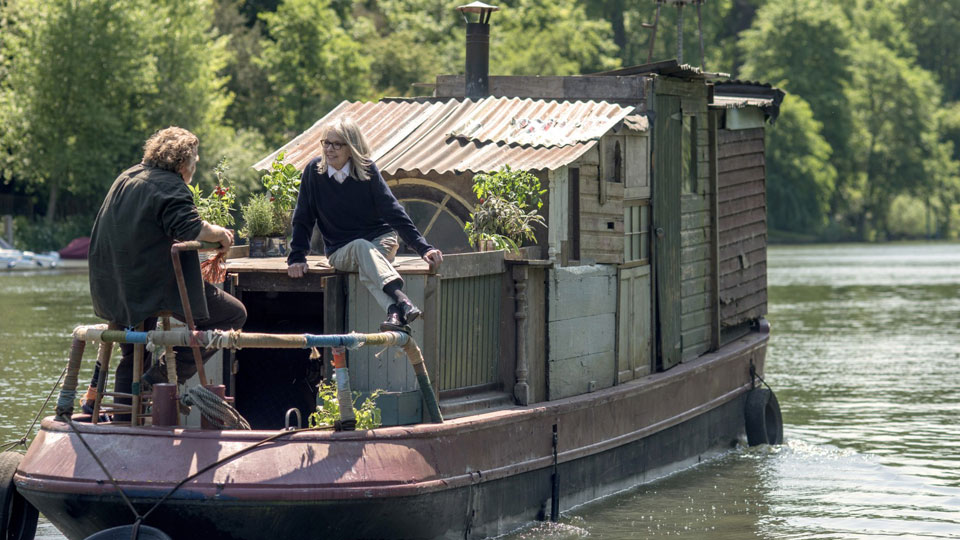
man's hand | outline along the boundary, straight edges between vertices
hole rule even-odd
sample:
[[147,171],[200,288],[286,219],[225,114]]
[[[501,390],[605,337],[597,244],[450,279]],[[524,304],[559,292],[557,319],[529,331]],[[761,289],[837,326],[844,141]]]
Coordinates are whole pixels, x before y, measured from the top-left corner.
[[437,249],[431,249],[422,256],[422,259],[433,267],[439,265],[443,260],[443,256],[441,251]]
[[301,263],[293,263],[288,265],[287,272],[288,276],[292,278],[300,278],[304,276],[308,271],[308,265],[305,261]]
[[204,221],[200,233],[195,240],[201,241],[219,243],[221,247],[217,249],[217,252],[226,255],[230,248],[233,244],[234,240],[232,231],[223,227],[209,223]]

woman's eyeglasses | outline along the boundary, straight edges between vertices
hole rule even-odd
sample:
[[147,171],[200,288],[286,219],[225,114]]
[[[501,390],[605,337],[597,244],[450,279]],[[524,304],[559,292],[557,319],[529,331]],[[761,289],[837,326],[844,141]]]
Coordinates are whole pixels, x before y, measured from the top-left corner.
[[331,141],[324,139],[320,141],[324,148],[331,148],[338,151],[346,145],[346,143],[336,142]]

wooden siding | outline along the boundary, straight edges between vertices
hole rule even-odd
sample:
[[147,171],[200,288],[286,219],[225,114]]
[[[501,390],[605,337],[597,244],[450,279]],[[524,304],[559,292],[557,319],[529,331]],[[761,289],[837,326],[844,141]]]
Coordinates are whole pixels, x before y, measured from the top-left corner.
[[762,128],[735,131],[718,130],[718,190],[720,255],[720,287],[721,325],[728,328],[736,326],[767,314],[766,277],[766,214],[765,193],[764,132]]
[[[683,140],[684,144],[696,143],[692,166],[695,177],[695,186],[686,186],[686,192],[681,198],[681,306],[681,326],[684,362],[693,359],[708,351],[711,345],[713,308],[711,300],[714,296],[712,273],[712,247],[713,229],[711,215],[711,201],[714,189],[710,176],[709,125],[705,101],[683,101],[685,115],[693,115],[696,134],[691,134],[692,141]],[[686,147],[682,158],[687,159],[689,155]]]
[[616,374],[615,350],[616,345],[617,268],[613,266],[597,265],[556,268],[549,272],[548,342],[549,350],[547,375],[548,379],[548,399],[552,400],[613,386]]
[[618,338],[618,381],[622,383],[652,372],[652,332],[651,317],[652,313],[651,294],[651,269],[650,264],[620,269],[619,280]]
[[[365,347],[348,351],[351,386],[354,391],[369,392],[379,389],[391,392],[401,392],[418,390],[416,377],[409,362],[399,347],[393,347],[381,352],[380,348]],[[347,329],[359,332],[377,332],[386,315],[383,309],[359,280],[358,274],[351,273],[346,276],[348,281],[346,302],[347,306]],[[416,305],[423,306],[428,276],[420,275],[404,275],[404,292]],[[411,324],[413,335],[424,336],[424,317]],[[429,353],[424,350],[425,360]]]
[[500,322],[502,275],[498,273],[471,277],[441,280],[440,297],[441,313],[439,333],[439,371],[436,376],[438,391],[498,383],[500,377],[499,368]]
[[579,180],[580,188],[579,212],[580,236],[580,260],[584,263],[601,263],[618,264],[623,262],[623,210],[624,184],[620,182],[612,182],[600,179],[599,152],[598,145],[587,152],[576,162],[580,172]]
[[650,146],[650,136],[644,135],[627,135],[626,141],[624,199],[648,199],[651,195],[649,156]]

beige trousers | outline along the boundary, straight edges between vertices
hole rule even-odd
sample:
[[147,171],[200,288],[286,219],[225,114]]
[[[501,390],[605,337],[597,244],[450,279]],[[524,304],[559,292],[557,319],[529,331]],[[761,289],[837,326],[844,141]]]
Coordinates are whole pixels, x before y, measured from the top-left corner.
[[399,274],[391,264],[395,257],[399,246],[396,233],[390,232],[371,241],[363,239],[355,240],[338,249],[327,258],[329,262],[336,270],[348,272],[358,272],[360,281],[370,292],[375,299],[385,310],[395,301],[383,291],[383,286],[392,281],[401,278]]

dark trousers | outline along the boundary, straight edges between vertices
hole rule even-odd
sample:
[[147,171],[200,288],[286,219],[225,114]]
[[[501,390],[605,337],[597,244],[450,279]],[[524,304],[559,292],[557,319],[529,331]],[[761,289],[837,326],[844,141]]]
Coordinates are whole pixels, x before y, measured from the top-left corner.
[[[247,316],[246,309],[238,299],[204,281],[204,287],[209,317],[195,322],[197,330],[225,330],[242,328]],[[135,344],[120,344],[122,357],[115,374],[115,392],[130,393],[132,385],[133,359]],[[174,349],[176,353],[178,382],[183,383],[196,373],[197,369],[191,348],[187,347],[178,347]],[[218,351],[215,349],[201,349],[201,358],[205,361]],[[150,330],[155,328],[157,317],[151,317],[144,321],[144,328]],[[149,351],[145,351],[143,366],[145,370],[152,364],[152,356]],[[129,399],[117,398],[117,403],[130,403]],[[184,315],[174,313],[174,317],[182,321]]]

